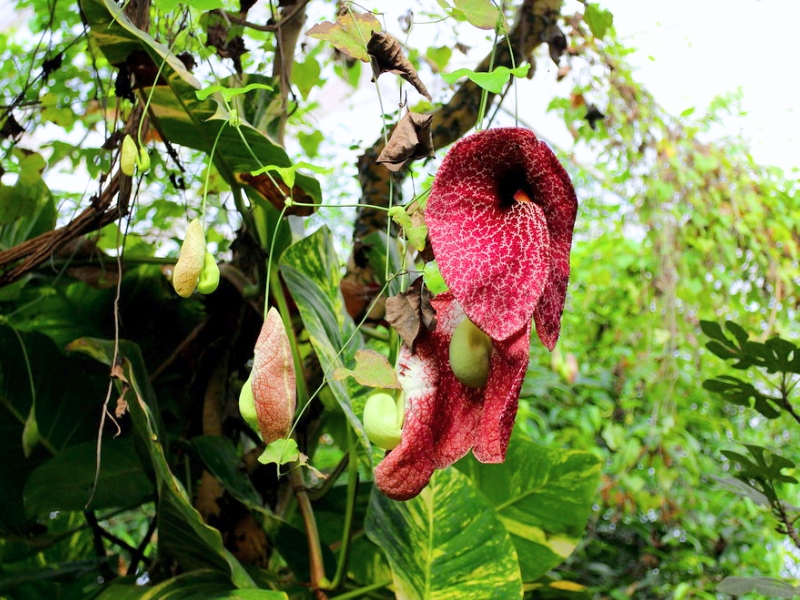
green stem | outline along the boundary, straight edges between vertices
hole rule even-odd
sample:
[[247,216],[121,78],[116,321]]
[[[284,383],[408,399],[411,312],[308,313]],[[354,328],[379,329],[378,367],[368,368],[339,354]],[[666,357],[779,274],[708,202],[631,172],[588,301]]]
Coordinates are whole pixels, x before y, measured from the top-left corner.
[[338,588],[346,575],[349,557],[352,525],[358,487],[358,468],[357,443],[351,427],[347,426],[347,433],[349,459],[348,466],[347,501],[342,539],[337,564],[337,569],[331,586],[334,590]]
[[361,203],[347,204],[325,204],[305,203],[292,201],[290,206],[296,206],[320,208],[368,208],[388,212],[389,207]]
[[330,586],[325,574],[320,539],[311,503],[305,488],[305,483],[301,468],[296,468],[289,471],[291,481],[306,530],[309,547],[309,559],[312,590],[326,589]]
[[348,600],[356,598],[361,598],[366,594],[386,587],[392,584],[391,580],[381,582],[362,587],[340,595],[330,598],[330,600]]

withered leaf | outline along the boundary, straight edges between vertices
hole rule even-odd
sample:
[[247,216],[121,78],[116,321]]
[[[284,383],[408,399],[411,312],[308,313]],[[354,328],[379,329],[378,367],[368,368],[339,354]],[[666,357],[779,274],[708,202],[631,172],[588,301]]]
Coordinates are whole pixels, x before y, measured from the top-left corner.
[[380,31],[374,31],[367,45],[367,51],[372,59],[371,63],[373,70],[373,83],[383,72],[390,72],[400,76],[411,84],[418,92],[429,100],[433,99],[408,59],[406,58],[398,41],[388,34]]
[[551,58],[556,65],[559,65],[561,56],[563,55],[567,48],[567,40],[565,35],[558,26],[557,24],[553,23],[544,31],[543,36],[544,41],[548,44],[549,54]]
[[587,112],[583,119],[587,120],[592,130],[595,130],[597,121],[602,121],[605,119],[605,115],[593,104],[589,104],[587,107]]
[[349,369],[342,367],[335,369],[332,376],[334,380],[343,380],[351,376],[362,385],[377,388],[402,389],[394,369],[385,356],[371,349],[359,349],[355,355],[355,369]]
[[370,32],[380,30],[382,24],[370,13],[346,13],[339,16],[334,23],[328,22],[318,23],[306,31],[306,35],[318,39],[327,41],[334,45],[339,51],[351,57],[366,62],[370,61],[367,48],[364,47],[364,41]]
[[433,330],[436,325],[436,314],[430,302],[431,296],[429,291],[423,284],[422,276],[411,284],[406,292],[386,299],[386,319],[395,329],[408,347],[411,348],[419,335],[422,326],[429,330]]
[[380,154],[376,162],[384,165],[393,172],[399,171],[408,161],[423,158],[434,157],[434,149],[431,131],[433,116],[416,113],[409,111],[397,124],[387,144]]
[[0,138],[5,138],[10,137],[16,140],[25,131],[16,120],[13,114],[9,114],[6,120],[5,120],[0,128]]

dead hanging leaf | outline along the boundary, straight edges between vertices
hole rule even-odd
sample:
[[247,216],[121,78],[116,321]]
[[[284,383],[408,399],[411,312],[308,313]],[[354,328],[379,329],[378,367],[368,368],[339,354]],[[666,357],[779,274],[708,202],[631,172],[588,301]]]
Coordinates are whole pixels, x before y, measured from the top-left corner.
[[430,302],[431,296],[430,292],[423,284],[422,276],[411,284],[406,292],[386,299],[386,320],[392,325],[409,348],[413,348],[414,343],[419,335],[422,326],[429,330],[433,330],[436,325],[436,314]]
[[115,417],[118,419],[125,415],[128,411],[128,404],[124,397],[120,396],[117,400],[114,412]]
[[418,92],[429,100],[433,99],[408,59],[406,58],[398,41],[388,34],[380,31],[374,31],[367,45],[367,51],[372,59],[373,77],[373,83],[383,72],[390,72],[400,76],[411,84]]
[[329,42],[341,52],[353,58],[367,62],[371,61],[364,41],[368,39],[372,31],[380,31],[381,25],[377,18],[371,13],[348,13],[339,16],[334,23],[326,21],[315,25],[306,32],[308,36]]
[[589,124],[592,130],[595,130],[597,121],[602,121],[605,119],[605,115],[593,104],[589,104],[587,107],[587,112],[584,118]]
[[376,162],[385,166],[391,171],[395,172],[400,170],[409,161],[417,159],[434,157],[434,149],[431,131],[432,115],[419,114],[409,111],[398,123],[389,139],[388,143],[381,152]]
[[360,385],[377,388],[402,389],[398,380],[394,369],[385,356],[373,350],[357,350],[355,357],[356,366],[353,370],[342,367],[335,369],[332,376],[334,380],[340,381],[352,376]]
[[9,137],[15,140],[19,138],[21,134],[25,131],[16,120],[13,114],[9,113],[8,117],[2,124],[0,128],[0,138],[5,138]]
[[561,56],[563,55],[567,48],[567,40],[565,35],[558,26],[558,25],[554,23],[548,27],[543,34],[544,41],[548,44],[549,54],[551,58],[556,65],[559,65]]
[[296,379],[291,346],[281,316],[273,306],[269,311],[263,325],[254,350],[254,362],[251,377],[251,382],[260,431],[264,441],[268,444],[287,436],[290,430],[296,405]]
[[206,43],[206,47],[214,47],[221,58],[227,58],[232,60],[235,70],[238,74],[242,74],[242,69],[241,58],[244,53],[248,52],[242,36],[232,34],[230,23],[226,16],[222,14],[222,11],[213,11],[207,13],[206,32],[207,36]]

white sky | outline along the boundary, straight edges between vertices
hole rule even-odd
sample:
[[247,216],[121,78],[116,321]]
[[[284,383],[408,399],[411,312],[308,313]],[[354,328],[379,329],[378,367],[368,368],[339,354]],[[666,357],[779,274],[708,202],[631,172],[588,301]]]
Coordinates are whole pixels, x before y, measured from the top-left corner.
[[648,0],[602,0],[601,5],[614,13],[616,31],[623,41],[640,50],[629,59],[639,68],[637,75],[663,106],[676,115],[689,106],[704,108],[714,96],[742,88],[744,94],[742,105],[748,116],[732,124],[752,141],[756,161],[765,164],[772,164],[788,170],[800,168],[800,109],[797,105],[800,88],[797,62],[800,55],[794,24],[800,22],[800,0],[671,0],[667,2]]

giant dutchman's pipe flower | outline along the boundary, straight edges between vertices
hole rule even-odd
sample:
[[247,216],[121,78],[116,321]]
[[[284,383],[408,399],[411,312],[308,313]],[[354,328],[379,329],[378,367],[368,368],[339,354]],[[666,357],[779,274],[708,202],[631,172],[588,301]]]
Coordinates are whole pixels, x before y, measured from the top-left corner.
[[[568,175],[551,150],[528,129],[500,128],[479,132],[462,139],[449,150],[437,174],[428,200],[425,218],[437,264],[450,291],[431,300],[437,314],[436,329],[422,332],[412,347],[402,346],[397,370],[406,395],[406,415],[400,442],[375,469],[375,483],[388,496],[401,501],[415,496],[425,487],[435,469],[448,466],[472,450],[478,460],[489,463],[503,462],[516,413],[519,394],[527,367],[532,321],[543,344],[552,351],[558,338],[569,276],[569,255],[578,202]],[[484,385],[479,387],[452,372],[449,355],[452,335],[466,317],[491,339]]]

